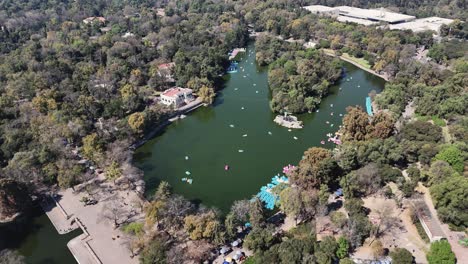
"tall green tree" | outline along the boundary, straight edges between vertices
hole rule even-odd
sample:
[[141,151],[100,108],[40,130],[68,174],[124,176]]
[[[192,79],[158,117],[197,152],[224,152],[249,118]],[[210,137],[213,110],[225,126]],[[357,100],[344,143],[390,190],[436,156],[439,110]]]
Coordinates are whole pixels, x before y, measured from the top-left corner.
[[456,262],[455,254],[452,252],[450,244],[445,240],[440,240],[442,241],[438,241],[431,243],[430,249],[426,256],[429,263],[430,264],[455,264]]

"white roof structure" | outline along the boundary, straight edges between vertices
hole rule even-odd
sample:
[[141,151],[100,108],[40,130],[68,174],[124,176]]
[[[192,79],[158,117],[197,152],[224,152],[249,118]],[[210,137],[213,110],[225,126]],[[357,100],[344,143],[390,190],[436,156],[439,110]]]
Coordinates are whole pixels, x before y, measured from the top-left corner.
[[391,29],[406,30],[411,30],[414,32],[418,32],[430,30],[439,33],[440,28],[442,25],[446,25],[450,24],[455,20],[437,17],[426,17],[428,18],[417,19],[413,21],[402,23],[391,25],[389,25],[390,30]]
[[391,23],[396,23],[414,20],[415,16],[406,15],[387,11],[383,9],[364,9],[347,6],[339,6],[334,9],[338,9],[341,16],[344,16],[356,18]]
[[332,12],[336,9],[335,8],[321,5],[312,5],[303,7],[305,9],[313,13],[319,13]]
[[368,19],[363,19],[351,17],[342,16],[338,16],[337,19],[340,22],[350,22],[364,25],[369,26],[369,25],[378,24],[379,22],[367,20]]

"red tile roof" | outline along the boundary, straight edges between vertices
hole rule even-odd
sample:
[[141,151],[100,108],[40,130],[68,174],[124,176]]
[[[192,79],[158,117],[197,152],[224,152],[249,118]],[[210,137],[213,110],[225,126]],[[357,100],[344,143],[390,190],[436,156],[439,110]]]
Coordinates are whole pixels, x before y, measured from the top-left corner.
[[182,88],[178,87],[174,87],[164,91],[162,94],[162,95],[170,97],[173,97],[179,94],[180,93],[186,92],[191,89]]
[[173,62],[169,63],[166,63],[158,65],[158,69],[166,69],[171,68],[175,66],[175,63]]

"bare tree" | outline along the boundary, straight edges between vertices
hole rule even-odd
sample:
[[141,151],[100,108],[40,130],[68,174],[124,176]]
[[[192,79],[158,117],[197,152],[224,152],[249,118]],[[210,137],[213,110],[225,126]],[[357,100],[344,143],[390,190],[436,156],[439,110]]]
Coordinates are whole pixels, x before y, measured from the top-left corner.
[[117,228],[122,224],[126,222],[130,219],[132,215],[122,206],[115,200],[113,200],[104,204],[104,205],[100,214],[100,218],[103,219],[109,220],[113,222],[114,228]]
[[393,208],[390,204],[385,204],[381,209],[377,210],[377,213],[379,217],[380,221],[375,230],[374,236],[376,237],[380,237],[386,233],[387,232],[391,231],[395,228],[399,228],[400,226],[399,218],[392,216]]

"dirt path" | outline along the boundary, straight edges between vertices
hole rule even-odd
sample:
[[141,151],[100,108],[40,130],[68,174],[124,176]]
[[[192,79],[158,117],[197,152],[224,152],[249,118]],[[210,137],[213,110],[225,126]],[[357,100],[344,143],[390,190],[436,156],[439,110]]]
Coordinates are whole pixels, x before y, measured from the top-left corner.
[[[423,241],[420,237],[415,226],[411,220],[409,208],[406,204],[401,209],[397,207],[395,200],[377,196],[372,196],[364,199],[364,206],[370,209],[371,211],[369,215],[372,221],[382,221],[379,216],[384,212],[385,217],[393,217],[398,220],[393,226],[383,233],[383,235],[379,238],[383,245],[390,250],[393,250],[397,247],[405,248],[413,254],[417,263],[427,263],[425,255],[428,249],[428,244]],[[369,256],[369,245],[359,249],[354,256],[358,258],[364,259]]]

